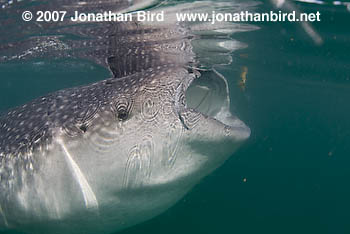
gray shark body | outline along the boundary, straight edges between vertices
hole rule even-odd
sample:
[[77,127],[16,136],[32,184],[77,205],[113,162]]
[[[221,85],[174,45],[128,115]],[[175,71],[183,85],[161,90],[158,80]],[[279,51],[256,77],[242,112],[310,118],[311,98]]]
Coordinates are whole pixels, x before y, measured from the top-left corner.
[[[153,41],[152,35],[173,35],[173,41],[165,40],[161,43],[136,44],[118,37],[120,49],[129,51],[128,58],[109,56],[107,62],[115,77],[88,85],[58,91],[8,111],[0,119],[0,227],[7,229],[13,228],[35,233],[106,233],[116,231],[151,218],[165,210],[175,203],[205,176],[221,165],[239,146],[251,134],[249,129],[242,121],[230,114],[227,81],[214,70],[198,72],[195,56],[190,43],[192,39],[184,31],[163,27],[162,30],[142,31],[133,32],[142,36],[141,41]],[[129,47],[121,46],[122,42]]]

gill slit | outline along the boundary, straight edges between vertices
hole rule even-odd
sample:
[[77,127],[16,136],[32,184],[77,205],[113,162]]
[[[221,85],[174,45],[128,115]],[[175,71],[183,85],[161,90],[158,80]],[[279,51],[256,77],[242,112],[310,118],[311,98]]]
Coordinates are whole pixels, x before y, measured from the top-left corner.
[[74,176],[80,187],[84,200],[86,208],[98,208],[98,202],[94,193],[87,180],[77,164],[72,157],[70,153],[66,147],[62,139],[59,139],[58,142],[61,147],[62,147],[65,157],[65,158],[71,169]]

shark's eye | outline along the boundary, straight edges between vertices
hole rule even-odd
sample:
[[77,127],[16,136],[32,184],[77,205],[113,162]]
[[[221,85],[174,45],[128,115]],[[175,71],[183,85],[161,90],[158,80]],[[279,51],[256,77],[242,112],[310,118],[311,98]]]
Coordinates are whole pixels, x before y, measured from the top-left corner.
[[130,116],[132,112],[133,100],[130,98],[125,97],[121,96],[122,97],[118,97],[118,98],[113,105],[112,108],[114,112],[116,117],[119,121],[124,121],[131,117]]
[[118,110],[117,116],[119,120],[124,121],[128,118],[128,112],[124,109],[120,109],[122,110]]
[[79,127],[80,130],[85,133],[87,130],[87,125],[83,124]]

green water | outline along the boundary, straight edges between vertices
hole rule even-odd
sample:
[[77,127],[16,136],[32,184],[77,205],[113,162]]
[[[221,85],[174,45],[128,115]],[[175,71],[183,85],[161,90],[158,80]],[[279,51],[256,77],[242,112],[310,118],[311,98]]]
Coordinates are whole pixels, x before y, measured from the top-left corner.
[[[260,23],[261,30],[233,35],[234,38],[246,43],[248,47],[233,54],[233,63],[228,67],[219,68],[220,72],[227,78],[230,86],[232,107],[237,114],[252,129],[252,134],[247,143],[218,170],[206,178],[175,206],[156,218],[128,229],[120,233],[125,234],[148,233],[226,233],[249,234],[264,233],[269,234],[322,233],[337,234],[350,233],[350,84],[350,13],[344,7],[329,5],[298,4],[301,10],[308,11],[321,10],[322,22],[312,24],[325,42],[321,45],[316,45],[302,29],[299,23]],[[73,60],[61,60],[53,62],[44,62],[40,61],[0,64],[0,112],[51,91],[76,85],[89,83],[110,76],[106,70],[92,63]],[[243,67],[247,67],[247,80],[244,90],[239,84]],[[259,6],[258,10],[263,11],[271,8],[271,4],[265,3]]]

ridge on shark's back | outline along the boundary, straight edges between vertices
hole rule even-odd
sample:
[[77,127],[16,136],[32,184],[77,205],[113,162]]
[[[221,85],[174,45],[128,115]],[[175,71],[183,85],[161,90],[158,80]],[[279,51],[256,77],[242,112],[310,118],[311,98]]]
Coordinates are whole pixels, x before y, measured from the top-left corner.
[[[78,35],[90,35],[95,41],[61,40],[57,37],[41,37],[18,43],[18,47],[24,51],[35,43],[39,49],[47,40],[54,41],[56,47],[30,53],[26,59],[48,55],[61,57],[70,56],[92,60],[110,69],[113,78],[82,86],[57,91],[10,110],[0,117],[0,229],[17,229],[31,233],[107,233],[120,230],[156,216],[174,204],[204,177],[221,165],[250,135],[250,129],[229,111],[230,101],[226,79],[216,71],[213,64],[227,64],[234,49],[241,48],[240,43],[234,43],[239,48],[233,48],[230,39],[220,39],[214,35],[236,30],[234,25],[209,26],[198,24],[178,24],[169,20],[168,22],[153,25],[132,22],[122,23],[99,24],[77,31]],[[234,4],[226,3],[197,2],[163,8],[167,12],[182,11],[190,7],[207,11],[233,8]],[[0,53],[6,54],[5,60],[16,60],[24,57],[14,55],[4,46]],[[78,25],[58,29],[67,33],[75,32]],[[120,10],[127,11],[131,6],[123,2]],[[255,28],[246,26],[238,29],[248,31]],[[90,45],[88,50],[78,50],[86,45]],[[73,48],[69,52],[56,48]],[[104,32],[105,37],[97,36]],[[207,36],[201,39],[201,33]],[[16,51],[17,55],[25,52]],[[215,56],[215,63],[210,57]]]

